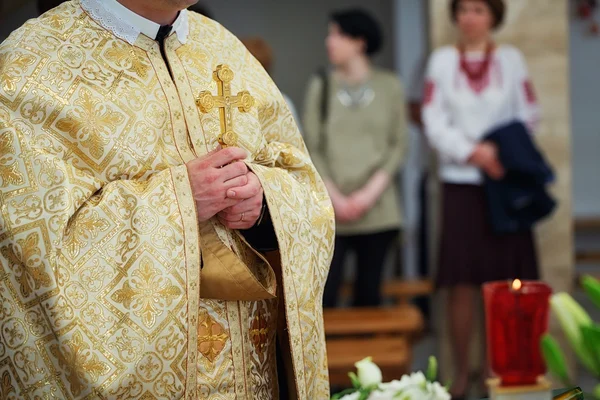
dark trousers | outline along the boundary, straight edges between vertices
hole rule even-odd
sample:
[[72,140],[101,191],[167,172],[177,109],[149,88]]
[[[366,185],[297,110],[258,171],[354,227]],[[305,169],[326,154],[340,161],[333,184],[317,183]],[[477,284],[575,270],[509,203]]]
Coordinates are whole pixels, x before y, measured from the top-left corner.
[[390,230],[382,232],[362,235],[342,236],[336,237],[334,254],[324,292],[323,307],[335,307],[337,303],[339,290],[343,282],[346,257],[349,252],[355,252],[357,256],[357,268],[354,285],[352,306],[357,307],[364,307],[377,306],[381,304],[381,288],[382,275],[385,259],[391,246],[397,240],[399,230]]

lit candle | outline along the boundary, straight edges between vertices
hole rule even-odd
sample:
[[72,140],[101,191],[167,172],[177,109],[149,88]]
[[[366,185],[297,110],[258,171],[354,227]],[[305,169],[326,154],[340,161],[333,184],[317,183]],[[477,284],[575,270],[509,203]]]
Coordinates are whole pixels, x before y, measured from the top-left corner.
[[503,281],[486,283],[483,287],[486,315],[486,325],[488,352],[488,357],[492,371],[500,377],[503,386],[534,384],[545,372],[545,365],[541,356],[539,343],[541,336],[548,330],[549,306],[548,302],[552,290],[545,283],[533,281],[521,281],[516,278],[513,282]]

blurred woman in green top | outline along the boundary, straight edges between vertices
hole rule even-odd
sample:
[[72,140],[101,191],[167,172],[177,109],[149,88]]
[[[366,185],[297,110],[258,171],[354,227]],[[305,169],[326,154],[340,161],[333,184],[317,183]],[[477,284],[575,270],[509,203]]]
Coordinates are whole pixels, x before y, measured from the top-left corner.
[[380,302],[380,292],[383,264],[391,246],[396,242],[401,226],[401,216],[398,198],[398,183],[396,177],[403,160],[407,135],[404,94],[401,83],[394,73],[376,68],[372,65],[371,58],[381,48],[383,40],[379,24],[366,12],[356,9],[332,13],[330,19],[326,46],[332,69],[311,80],[306,94],[304,121],[307,145],[314,162],[326,184],[333,202],[337,220],[336,248],[324,296],[324,307],[335,307],[342,279],[346,255],[351,251],[356,252],[358,264],[354,292],[354,306],[377,306]]

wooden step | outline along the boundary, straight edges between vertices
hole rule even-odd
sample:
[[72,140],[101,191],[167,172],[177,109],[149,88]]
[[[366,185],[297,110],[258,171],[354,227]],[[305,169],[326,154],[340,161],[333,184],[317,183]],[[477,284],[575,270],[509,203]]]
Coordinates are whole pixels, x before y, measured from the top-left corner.
[[324,309],[324,316],[325,334],[329,336],[334,335],[388,334],[390,333],[407,334],[417,334],[421,332],[424,326],[423,316],[418,308],[409,304],[402,304],[397,306],[386,308],[359,308],[337,309]]
[[327,341],[327,349],[330,378],[331,385],[349,387],[351,386],[348,374],[350,372],[355,371],[355,363],[367,357],[372,357],[374,362],[381,368],[384,381],[389,381],[400,377],[409,370],[412,356],[410,347],[407,340],[402,337],[396,337],[376,338],[364,339],[332,339]]
[[574,220],[574,227],[576,232],[600,232],[600,217],[581,217]]
[[576,263],[581,264],[600,264],[600,250],[576,250]]
[[[384,282],[382,286],[382,293],[383,297],[393,298],[400,301],[406,301],[412,298],[422,296],[427,296],[433,293],[434,289],[433,281],[426,279],[422,279],[420,280],[392,280]],[[353,291],[353,283],[347,283],[341,287],[341,296],[346,298],[351,296]]]

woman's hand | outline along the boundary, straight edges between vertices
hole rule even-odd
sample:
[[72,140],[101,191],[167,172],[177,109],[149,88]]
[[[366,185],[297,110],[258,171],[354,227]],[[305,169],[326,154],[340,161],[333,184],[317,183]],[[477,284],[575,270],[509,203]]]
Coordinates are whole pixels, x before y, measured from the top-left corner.
[[493,179],[498,180],[503,178],[505,174],[505,170],[499,160],[497,148],[495,144],[488,142],[483,142],[478,144],[468,160],[472,164],[480,168],[489,176]]

